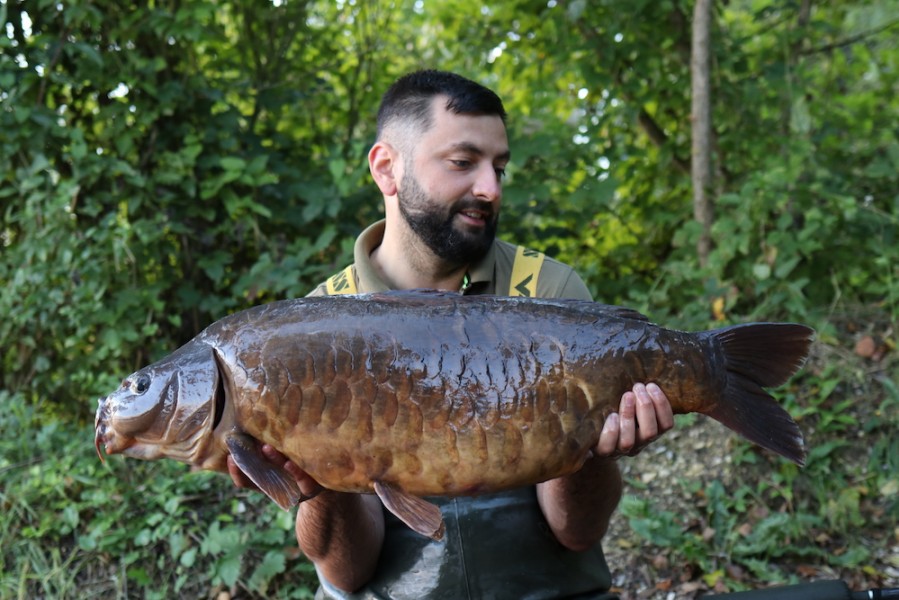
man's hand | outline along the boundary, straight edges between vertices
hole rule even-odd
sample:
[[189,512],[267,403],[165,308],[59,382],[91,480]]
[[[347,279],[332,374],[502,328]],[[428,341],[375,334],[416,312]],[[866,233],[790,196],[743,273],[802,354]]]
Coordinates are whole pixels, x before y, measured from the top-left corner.
[[[268,444],[263,444],[261,450],[266,459],[275,466],[282,469],[295,479],[305,500],[318,495],[323,489],[318,483],[284,455]],[[227,469],[235,485],[240,488],[260,490],[238,466],[229,454],[227,460]]]
[[656,384],[635,384],[632,390],[622,395],[618,413],[609,414],[605,422],[598,442],[593,449],[593,458],[587,460],[580,470],[568,476],[550,480],[537,485],[538,502],[549,526],[558,541],[569,550],[583,551],[597,543],[607,531],[610,519],[622,495],[623,484],[618,465],[612,460],[625,455],[634,455],[674,425],[673,414],[669,400]]
[[674,427],[673,412],[669,401],[663,391],[654,383],[647,384],[634,384],[633,390],[625,393],[622,397],[618,413],[613,413],[606,419],[598,442],[593,451],[599,457],[616,458],[622,456],[634,456],[662,434]]

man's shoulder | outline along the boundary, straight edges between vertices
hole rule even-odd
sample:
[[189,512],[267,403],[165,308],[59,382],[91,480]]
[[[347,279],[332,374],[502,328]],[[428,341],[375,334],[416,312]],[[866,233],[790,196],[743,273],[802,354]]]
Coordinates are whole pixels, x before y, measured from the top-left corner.
[[307,297],[312,297],[342,294],[350,294],[357,293],[358,289],[358,278],[355,263],[350,265],[333,274],[325,280],[316,285],[307,295]]
[[306,294],[306,297],[315,297],[324,296],[328,295],[327,290],[327,281],[323,281],[313,288],[310,292]]
[[502,256],[509,265],[512,264],[517,253],[522,252],[527,255],[540,255],[544,257],[544,264],[546,268],[563,272],[569,272],[574,271],[573,267],[544,253],[525,246],[521,246],[502,240],[495,240],[496,249],[497,255]]
[[563,262],[538,251],[501,240],[495,240],[497,280],[506,280],[511,277],[514,267],[516,256],[541,256],[541,261],[539,271],[537,275],[536,296],[552,298],[568,298],[592,300],[592,296],[583,280],[573,267]]

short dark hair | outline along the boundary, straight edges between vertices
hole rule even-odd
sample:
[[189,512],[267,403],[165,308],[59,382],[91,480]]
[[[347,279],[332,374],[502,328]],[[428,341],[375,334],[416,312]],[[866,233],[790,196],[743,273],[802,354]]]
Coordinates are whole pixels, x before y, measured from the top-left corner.
[[435,96],[443,95],[448,97],[446,109],[456,114],[475,115],[497,115],[505,122],[506,114],[502,101],[496,93],[482,85],[455,73],[436,70],[420,70],[405,75],[397,80],[385,93],[382,99],[377,118],[377,135],[380,140],[386,126],[399,119],[416,124],[421,130],[426,130],[432,125],[431,102]]

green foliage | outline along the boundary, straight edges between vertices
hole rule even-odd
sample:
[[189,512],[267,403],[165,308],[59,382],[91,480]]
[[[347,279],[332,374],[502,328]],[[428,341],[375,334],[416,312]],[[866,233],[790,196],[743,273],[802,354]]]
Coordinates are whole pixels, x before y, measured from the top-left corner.
[[[348,246],[338,240],[355,234],[372,216],[377,205],[371,192],[361,185],[364,151],[355,136],[372,129],[361,117],[361,102],[370,102],[370,79],[358,76],[348,80],[307,59],[310,52],[330,51],[334,8],[293,2],[256,12],[249,1],[218,12],[210,4],[196,0],[134,11],[118,2],[101,2],[86,6],[43,3],[3,5],[13,37],[1,37],[3,82],[0,153],[3,209],[0,311],[7,316],[0,328],[3,367],[0,387],[55,401],[67,410],[84,415],[91,409],[83,400],[109,389],[109,383],[186,340],[205,325],[231,311],[278,297],[300,295],[348,260]],[[333,95],[363,92],[354,105],[330,112],[320,105]],[[360,60],[374,60],[360,49]],[[308,11],[325,11],[315,20]]]
[[[492,7],[466,2],[434,8],[402,3],[275,2],[261,10],[247,0],[230,1],[217,10],[202,0],[134,9],[121,3],[3,5],[7,35],[1,38],[0,172],[3,213],[0,308],[9,317],[1,325],[2,387],[52,401],[86,418],[86,399],[109,390],[109,383],[188,339],[209,322],[251,304],[302,294],[349,259],[352,237],[377,215],[376,189],[366,183],[365,155],[378,94],[396,74],[421,65],[458,69],[495,87],[507,101],[514,159],[509,169],[504,224],[507,238],[539,247],[577,266],[600,299],[637,306],[671,325],[697,326],[714,319],[787,318],[817,321],[824,311],[873,302],[897,313],[899,144],[890,116],[896,113],[895,2],[820,7],[806,20],[792,4],[734,2],[718,13],[715,34],[716,223],[709,268],[698,268],[689,187],[689,5],[685,3],[547,3],[517,0]],[[406,9],[408,22],[395,20],[396,9]]]
[[508,3],[509,11],[483,11],[480,20],[458,10],[441,13],[442,26],[474,39],[480,57],[461,62],[472,67],[481,59],[510,107],[514,155],[506,197],[506,230],[520,242],[534,243],[578,267],[602,300],[639,306],[658,317],[688,324],[708,322],[714,301],[723,299],[725,316],[815,318],[816,308],[881,302],[895,316],[899,257],[896,249],[899,140],[893,122],[897,70],[896,1],[817,6],[807,19],[795,3],[732,2],[718,12],[713,34],[716,222],[713,234],[715,249],[708,268],[700,270],[694,251],[699,228],[693,223],[689,174],[690,148],[689,55],[691,2],[609,2],[539,3],[522,1]]

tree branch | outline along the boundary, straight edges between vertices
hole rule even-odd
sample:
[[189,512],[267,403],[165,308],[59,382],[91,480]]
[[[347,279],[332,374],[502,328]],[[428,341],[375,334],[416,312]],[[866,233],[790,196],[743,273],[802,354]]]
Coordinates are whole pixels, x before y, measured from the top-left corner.
[[[658,147],[665,147],[668,143],[669,139],[667,135],[664,131],[647,111],[642,107],[638,114],[638,123],[642,129],[653,143]],[[677,156],[672,154],[672,160],[679,170],[688,175],[691,171],[690,162],[684,160]]]
[[713,221],[713,200],[710,196],[712,188],[711,153],[712,138],[711,131],[710,38],[712,11],[712,0],[696,0],[693,23],[691,66],[691,94],[692,98],[691,117],[692,126],[691,130],[691,171],[692,177],[694,218],[703,228],[696,246],[700,265],[704,267],[707,263],[711,249],[711,228]]
[[872,29],[849,37],[843,40],[805,50],[800,53],[804,56],[828,52],[857,43],[866,39],[874,36],[899,25],[899,19],[878,28]]
[[[669,138],[662,128],[646,110],[641,107],[638,113],[637,120],[639,126],[654,145],[660,148],[669,145]],[[619,87],[618,95],[627,102],[632,103],[638,102],[626,92],[622,74],[629,69],[630,65],[625,60],[615,72],[614,80]],[[602,43],[601,37],[591,28],[579,19],[576,25],[585,39],[588,39],[595,43]],[[673,163],[682,173],[689,175],[691,171],[690,161],[681,158],[672,150],[671,154]],[[688,23],[681,13],[672,15],[672,21],[684,25]],[[689,50],[685,58],[689,59]]]

